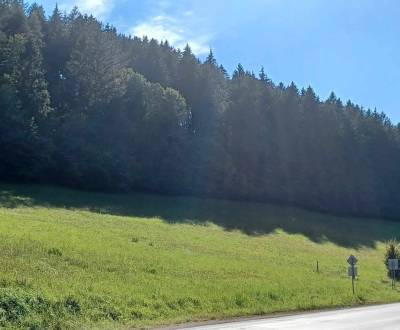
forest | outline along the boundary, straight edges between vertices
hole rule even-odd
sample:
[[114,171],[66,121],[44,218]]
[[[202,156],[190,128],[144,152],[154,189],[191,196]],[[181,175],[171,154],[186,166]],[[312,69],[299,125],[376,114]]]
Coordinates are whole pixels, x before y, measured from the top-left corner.
[[[66,14],[56,8],[48,17],[40,5],[27,6],[22,0],[0,0],[0,179],[4,181],[54,184],[89,190],[116,192],[137,191],[295,205],[331,213],[400,219],[400,126],[393,124],[385,114],[341,99],[333,93],[325,100],[320,99],[311,87],[299,88],[293,83],[288,85],[273,83],[262,67],[257,73],[246,70],[240,63],[230,75],[211,52],[204,61],[195,56],[188,45],[182,50],[174,48],[167,42],[121,34],[111,25],[102,23],[92,16],[81,14],[77,8]],[[375,82],[370,81],[371,93]]]

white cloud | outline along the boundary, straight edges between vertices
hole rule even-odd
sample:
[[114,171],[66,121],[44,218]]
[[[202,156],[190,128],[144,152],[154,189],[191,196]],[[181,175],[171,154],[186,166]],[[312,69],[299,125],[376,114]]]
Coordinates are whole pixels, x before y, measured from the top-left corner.
[[[200,15],[194,15],[198,11],[193,8],[183,8],[179,2],[171,2],[171,0],[149,0],[148,4],[152,12],[147,18],[139,22],[134,26],[127,29],[122,29],[126,32],[139,37],[145,36],[162,41],[168,40],[169,43],[175,47],[182,49],[189,44],[194,54],[201,55],[208,53],[213,35],[204,29],[207,25],[202,20]],[[68,12],[76,5],[82,13],[91,14],[101,20],[108,20],[116,4],[119,0],[61,0],[60,9]]]
[[70,0],[60,4],[60,10],[70,11],[76,5],[82,13],[91,14],[99,19],[103,19],[107,17],[111,12],[114,6],[114,0]]
[[150,20],[139,24],[131,29],[132,34],[139,37],[146,36],[162,41],[168,40],[171,44],[175,44],[182,41],[182,37],[179,31],[175,31],[169,28],[163,24],[160,20],[156,17]]
[[[183,12],[183,15],[177,15],[177,17],[173,17],[164,13],[166,4],[165,2],[162,9],[160,6],[160,13],[145,20],[132,27],[128,32],[139,37],[147,36],[149,38],[153,38],[162,41],[168,40],[170,44],[178,48],[183,49],[188,43],[195,55],[202,55],[208,52],[210,48],[209,43],[212,39],[212,35],[208,33],[202,33],[194,28],[193,23],[199,23],[192,20],[193,12],[191,11],[187,11]],[[195,35],[190,31],[195,31]]]

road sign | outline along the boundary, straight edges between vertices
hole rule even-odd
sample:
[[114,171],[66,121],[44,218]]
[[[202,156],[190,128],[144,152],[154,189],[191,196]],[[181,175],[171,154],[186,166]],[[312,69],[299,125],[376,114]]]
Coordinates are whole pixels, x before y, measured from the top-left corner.
[[388,266],[389,270],[394,271],[399,269],[399,259],[388,259]]
[[354,265],[356,264],[358,260],[357,259],[354,255],[350,255],[350,256],[347,260],[347,261],[350,265]]
[[355,293],[355,287],[354,283],[355,279],[358,274],[356,264],[358,260],[357,259],[354,255],[350,255],[347,261],[350,266],[348,269],[348,275],[351,277],[352,281],[352,288],[353,296]]
[[356,266],[349,266],[348,269],[348,276],[352,277],[353,278],[357,277],[358,275],[358,271]]

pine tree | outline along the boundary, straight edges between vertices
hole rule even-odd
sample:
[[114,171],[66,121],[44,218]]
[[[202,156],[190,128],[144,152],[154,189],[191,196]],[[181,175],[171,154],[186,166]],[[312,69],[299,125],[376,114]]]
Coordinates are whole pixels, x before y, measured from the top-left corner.
[[235,79],[245,76],[246,73],[245,72],[244,68],[241,63],[239,63],[233,74],[233,79]]
[[215,66],[217,66],[217,62],[213,54],[213,52],[210,48],[210,51],[205,61],[205,63]]
[[43,38],[43,33],[42,29],[43,23],[43,7],[32,7],[28,21],[30,30],[28,36],[27,51],[29,55],[29,60],[26,67],[22,81],[24,92],[24,103],[26,107],[30,107],[32,117],[39,121],[48,115],[48,113],[52,111],[50,104],[50,98],[44,73],[42,52],[44,43]]
[[264,67],[261,67],[259,75],[259,79],[263,82],[266,82],[267,81],[267,77],[264,71]]
[[67,107],[65,98],[66,92],[66,77],[67,73],[66,64],[70,56],[71,50],[71,44],[68,38],[67,24],[66,19],[61,13],[56,5],[45,30],[45,44],[43,52],[46,76],[46,79],[49,85],[49,90],[53,107],[61,114],[67,112]]
[[116,95],[122,92],[121,86],[124,82],[124,71],[123,67],[126,59],[123,55],[120,47],[117,42],[117,36],[113,32],[101,30],[101,25],[92,18],[78,18],[78,20],[72,28],[77,29],[73,46],[69,60],[66,66],[68,89],[70,94],[71,106],[79,109],[83,113],[94,110],[98,104],[106,104]]

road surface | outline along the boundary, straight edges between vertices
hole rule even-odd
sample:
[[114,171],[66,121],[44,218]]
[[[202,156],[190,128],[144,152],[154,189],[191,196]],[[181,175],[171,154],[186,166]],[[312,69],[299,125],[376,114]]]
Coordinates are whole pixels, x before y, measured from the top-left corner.
[[287,316],[253,320],[246,320],[228,323],[222,323],[214,325],[207,325],[185,328],[192,330],[214,330],[219,329],[232,330],[247,329],[252,330],[261,329],[298,330],[392,330],[400,329],[400,303],[394,304],[363,307],[321,312],[316,312]]

